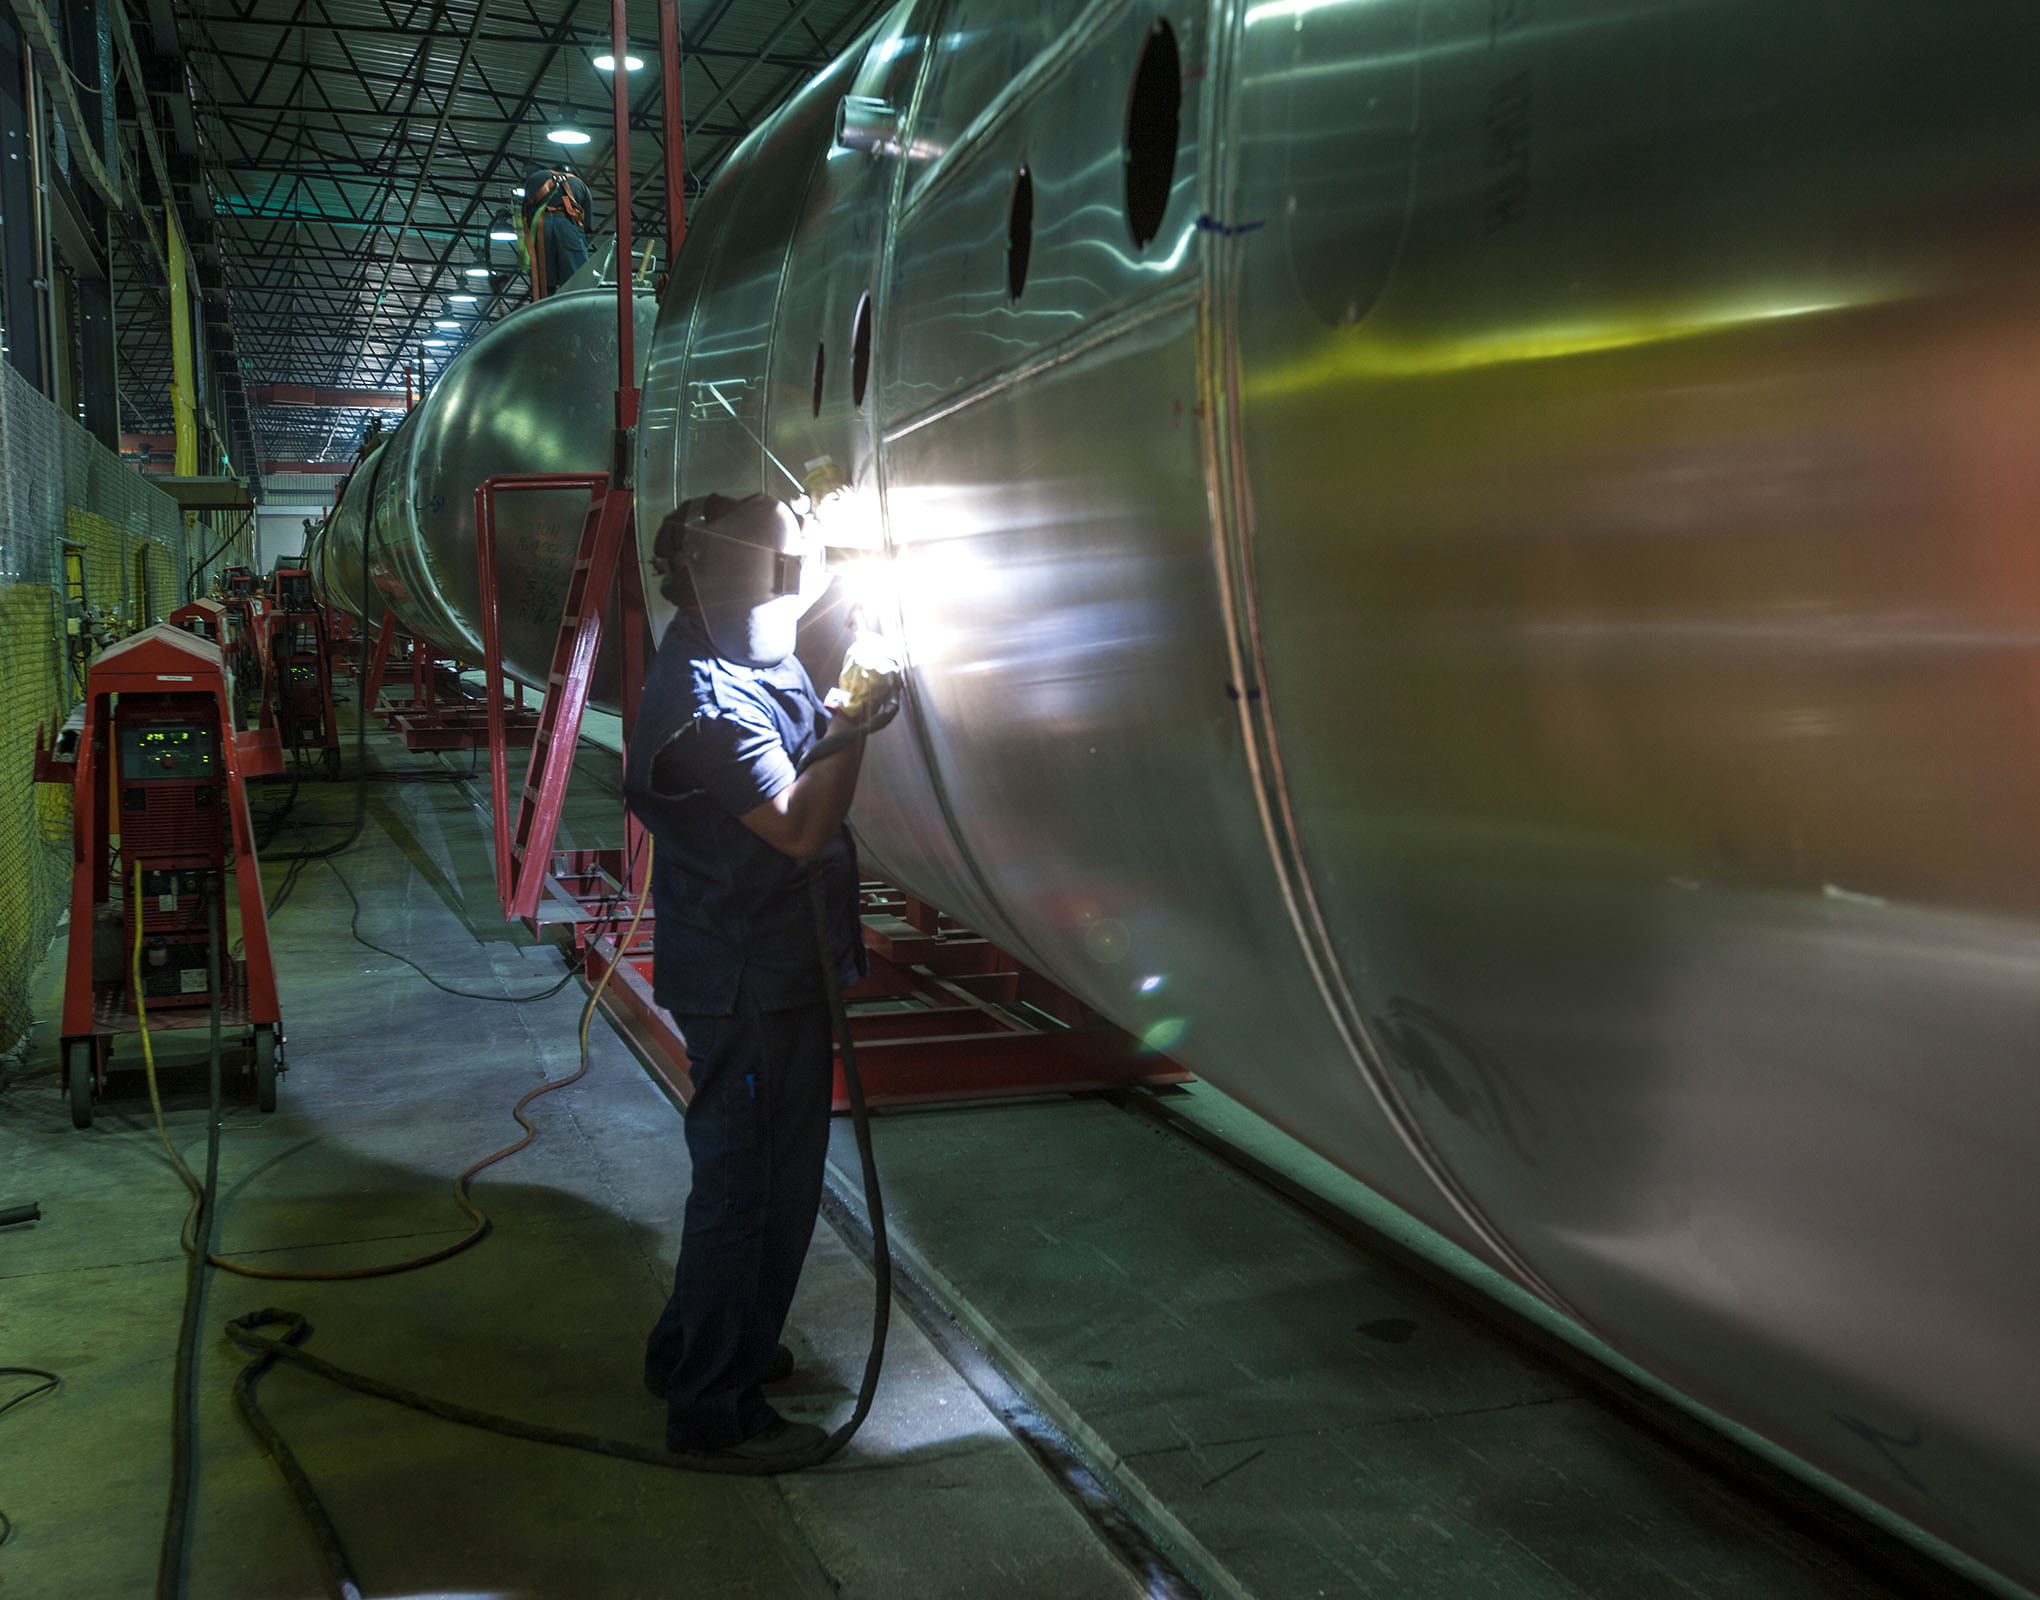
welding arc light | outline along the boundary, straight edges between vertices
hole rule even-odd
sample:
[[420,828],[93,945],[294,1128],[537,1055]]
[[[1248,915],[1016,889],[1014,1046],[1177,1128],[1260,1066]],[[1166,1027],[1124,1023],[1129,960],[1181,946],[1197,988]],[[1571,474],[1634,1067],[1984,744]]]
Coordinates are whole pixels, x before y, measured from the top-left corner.
[[[596,69],[605,72],[613,72],[615,68],[615,57],[611,54],[605,53],[593,57],[593,64]],[[644,62],[639,58],[627,54],[624,59],[626,72],[636,72],[643,68]]]
[[546,135],[547,140],[560,145],[577,146],[590,143],[592,136],[584,131],[569,127],[551,129]]

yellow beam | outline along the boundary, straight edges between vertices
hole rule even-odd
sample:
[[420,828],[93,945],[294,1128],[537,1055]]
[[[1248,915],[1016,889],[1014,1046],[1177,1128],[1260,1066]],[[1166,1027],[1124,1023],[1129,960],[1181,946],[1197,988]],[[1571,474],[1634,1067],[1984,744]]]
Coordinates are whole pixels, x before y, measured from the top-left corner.
[[195,391],[194,347],[187,250],[173,207],[166,207],[165,215],[170,297],[173,365],[171,394],[175,443],[175,470],[180,477],[200,474],[198,431],[194,403]]

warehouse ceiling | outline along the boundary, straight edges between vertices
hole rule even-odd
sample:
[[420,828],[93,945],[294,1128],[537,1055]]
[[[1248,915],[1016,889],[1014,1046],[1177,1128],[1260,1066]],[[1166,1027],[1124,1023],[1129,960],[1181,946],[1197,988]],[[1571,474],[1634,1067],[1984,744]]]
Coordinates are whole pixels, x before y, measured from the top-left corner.
[[[608,4],[598,0],[131,0],[131,29],[151,59],[151,105],[180,192],[207,293],[206,323],[228,403],[236,468],[350,457],[370,409],[330,405],[335,395],[276,395],[276,388],[403,392],[405,362],[435,370],[492,320],[526,301],[529,289],[514,244],[489,238],[506,224],[529,166],[569,159],[595,190],[597,233],[613,229],[615,212],[609,74],[594,65],[610,48]],[[746,134],[834,57],[883,8],[884,0],[681,0],[687,192],[696,195]],[[170,330],[160,262],[132,220],[122,243],[119,303],[123,425],[129,433],[169,433]],[[666,236],[656,13],[650,0],[630,0],[631,53],[647,64],[630,74],[632,226],[639,239]],[[585,130],[591,142],[568,150],[544,137],[558,126]]]

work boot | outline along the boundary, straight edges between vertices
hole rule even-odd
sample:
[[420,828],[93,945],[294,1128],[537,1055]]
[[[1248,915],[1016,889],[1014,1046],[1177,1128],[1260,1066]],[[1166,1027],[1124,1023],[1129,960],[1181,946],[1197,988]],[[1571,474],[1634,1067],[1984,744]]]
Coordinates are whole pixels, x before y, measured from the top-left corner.
[[716,1450],[697,1450],[674,1444],[669,1435],[668,1448],[688,1469],[720,1473],[761,1475],[794,1470],[808,1463],[829,1437],[822,1427],[775,1417],[763,1430],[747,1439]]
[[[795,1369],[795,1359],[789,1347],[782,1343],[777,1345],[765,1376],[761,1382],[767,1385],[783,1382],[792,1375]],[[668,1399],[673,1368],[656,1369],[648,1364],[644,1373],[644,1385],[651,1394],[662,1400]]]

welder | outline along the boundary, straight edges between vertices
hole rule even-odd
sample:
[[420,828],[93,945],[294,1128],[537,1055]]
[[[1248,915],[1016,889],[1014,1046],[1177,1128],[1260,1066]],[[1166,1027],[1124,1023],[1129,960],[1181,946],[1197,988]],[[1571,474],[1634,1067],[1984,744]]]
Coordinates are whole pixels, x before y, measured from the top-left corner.
[[559,290],[585,262],[589,253],[587,237],[593,202],[587,184],[563,164],[558,168],[536,168],[525,177],[521,207],[525,251],[528,256],[533,300],[542,299]]
[[692,1089],[684,1124],[693,1171],[672,1295],[646,1343],[645,1385],[668,1403],[668,1448],[732,1470],[768,1469],[812,1454],[826,1437],[820,1428],[780,1418],[762,1388],[791,1374],[793,1358],[779,1340],[819,1211],[834,1074],[827,983],[846,987],[862,970],[855,849],[845,820],[859,779],[864,736],[883,727],[898,709],[898,675],[851,666],[825,704],[794,651],[801,623],[830,581],[810,525],[778,500],[713,496],[684,503],[658,529],[653,553],[663,595],[679,609],[651,665],[632,736],[625,786],[630,807],[654,834],[654,992],[685,1038]]

